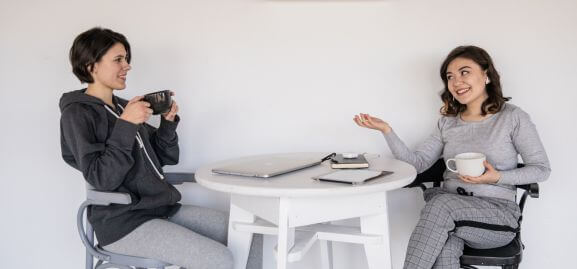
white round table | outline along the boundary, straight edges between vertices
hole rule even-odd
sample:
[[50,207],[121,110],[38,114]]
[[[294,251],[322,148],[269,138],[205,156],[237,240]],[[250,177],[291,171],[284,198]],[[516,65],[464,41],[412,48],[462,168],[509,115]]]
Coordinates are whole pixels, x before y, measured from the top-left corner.
[[[353,185],[317,181],[312,178],[332,171],[328,161],[316,166],[269,178],[259,178],[216,174],[212,172],[213,168],[263,157],[306,158],[322,158],[329,153],[286,153],[266,155],[252,156],[218,162],[200,167],[195,174],[197,182],[206,188],[231,194],[228,242],[228,246],[235,258],[235,269],[245,268],[253,233],[278,235],[277,256],[277,269],[285,269],[287,262],[299,260],[315,241],[320,240],[324,268],[331,268],[330,247],[326,242],[336,241],[363,244],[367,255],[369,269],[391,268],[391,262],[387,208],[387,191],[404,187],[413,181],[416,176],[416,169],[403,161],[366,154],[370,170],[387,170],[395,173],[372,180],[360,185]],[[326,224],[332,221],[360,217],[360,227],[356,228]]]

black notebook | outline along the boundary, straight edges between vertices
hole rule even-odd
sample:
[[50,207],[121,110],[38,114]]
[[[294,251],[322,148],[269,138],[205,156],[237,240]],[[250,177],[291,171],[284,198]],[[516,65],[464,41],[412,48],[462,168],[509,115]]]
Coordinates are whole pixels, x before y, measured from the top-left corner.
[[335,156],[331,158],[331,167],[334,168],[340,169],[347,168],[368,168],[369,164],[364,156],[365,155],[360,154],[355,158],[344,158],[342,154],[336,154]]

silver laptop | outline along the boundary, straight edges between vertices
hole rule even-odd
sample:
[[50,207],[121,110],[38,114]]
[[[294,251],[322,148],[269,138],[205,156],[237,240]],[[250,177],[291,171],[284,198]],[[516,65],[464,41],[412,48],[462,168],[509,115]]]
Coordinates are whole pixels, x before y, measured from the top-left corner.
[[321,159],[296,159],[277,157],[264,157],[257,159],[244,162],[240,162],[212,169],[213,173],[254,177],[267,178],[295,171],[317,165],[321,163]]

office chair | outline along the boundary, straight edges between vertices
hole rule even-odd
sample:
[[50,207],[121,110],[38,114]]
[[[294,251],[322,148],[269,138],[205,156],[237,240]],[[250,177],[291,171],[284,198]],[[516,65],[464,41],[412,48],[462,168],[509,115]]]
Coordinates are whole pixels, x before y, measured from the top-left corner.
[[[465,245],[463,254],[460,258],[461,267],[465,269],[476,269],[475,265],[478,266],[501,266],[502,269],[517,269],[522,259],[522,253],[525,246],[522,244],[520,230],[516,234],[515,239],[507,245],[502,247],[490,249],[475,249]],[[428,182],[432,182],[434,187],[440,187],[443,180],[443,174],[446,168],[444,160],[440,158],[433,166],[422,173],[418,174],[416,180],[404,188],[420,187],[424,192],[427,188],[424,183]],[[539,198],[539,185],[535,183],[523,185],[515,185],[519,189],[525,190],[519,201],[519,206],[522,213],[527,197]],[[518,222],[520,227],[522,219],[522,214]],[[524,167],[524,164],[518,164],[518,168]]]
[[[138,269],[151,268],[164,269],[171,264],[162,261],[141,257],[128,256],[110,252],[103,249],[94,241],[94,232],[92,227],[88,221],[85,221],[85,212],[88,207],[95,205],[107,206],[111,204],[131,204],[131,198],[129,194],[123,193],[97,191],[87,184],[87,199],[83,202],[78,210],[77,217],[77,224],[80,237],[86,249],[86,269],[104,269],[108,268],[131,269],[135,268]],[[165,180],[171,184],[176,185],[186,182],[195,182],[194,173],[165,173]],[[94,266],[94,259],[98,260]]]

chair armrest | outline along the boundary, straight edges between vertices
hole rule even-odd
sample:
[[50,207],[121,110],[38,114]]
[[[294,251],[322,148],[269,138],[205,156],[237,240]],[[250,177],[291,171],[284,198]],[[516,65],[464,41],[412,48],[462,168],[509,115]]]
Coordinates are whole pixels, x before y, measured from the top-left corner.
[[[539,187],[538,183],[531,183],[533,184],[516,185],[517,189],[518,188],[524,189],[529,196],[533,198],[538,198],[539,196]],[[525,164],[521,163],[517,163],[517,168],[521,168],[525,167]]]
[[[126,193],[114,192],[110,192],[100,191],[94,190],[92,186],[87,186],[87,202],[91,205],[100,205],[107,206],[111,204],[130,204],[132,200],[130,195]],[[194,173],[165,173],[165,180],[169,183],[175,185],[181,184],[184,182],[196,182],[194,177]]]
[[539,187],[538,183],[531,183],[533,184],[517,185],[515,186],[518,188],[524,189],[527,192],[530,197],[534,198],[538,198],[539,196]]
[[177,185],[181,184],[185,182],[196,182],[194,175],[194,173],[165,173],[164,176],[165,180],[169,183],[173,185]]
[[130,195],[126,193],[112,192],[108,192],[92,190],[88,189],[87,192],[87,202],[92,205],[100,205],[107,206],[111,204],[128,204],[132,203]]
[[[522,214],[523,212],[526,201],[527,196],[529,196],[533,198],[538,198],[539,196],[539,186],[536,182],[531,184],[521,185],[516,185],[517,188],[520,188],[525,190],[519,202],[519,206],[521,211]],[[522,216],[519,220],[520,224],[522,220]]]

